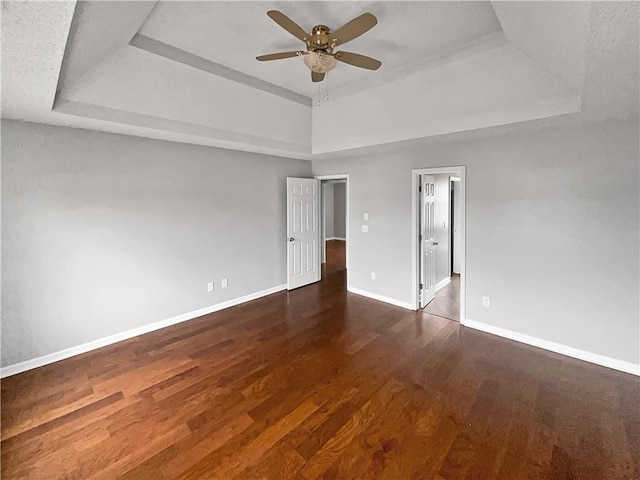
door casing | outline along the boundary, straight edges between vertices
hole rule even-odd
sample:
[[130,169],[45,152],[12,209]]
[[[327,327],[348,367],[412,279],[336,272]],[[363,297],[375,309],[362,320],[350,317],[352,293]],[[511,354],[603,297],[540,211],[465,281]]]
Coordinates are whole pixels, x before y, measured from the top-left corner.
[[[319,175],[314,177],[322,183],[323,180],[338,180],[345,179],[345,231],[346,253],[346,278],[347,288],[349,288],[350,247],[349,233],[350,227],[350,210],[349,205],[350,191],[350,185],[349,174],[333,174],[329,175]],[[321,228],[321,233],[322,237],[321,240],[324,244],[324,203],[323,201],[321,220],[322,223]]]
[[440,167],[417,169],[413,169],[411,178],[412,186],[412,200],[411,205],[412,215],[411,248],[412,284],[412,305],[415,310],[419,310],[419,284],[420,280],[419,255],[419,250],[420,204],[422,200],[419,194],[420,175],[427,175],[448,174],[460,177],[460,224],[461,228],[460,234],[460,323],[464,325],[466,318],[466,199],[466,166],[452,166],[450,167]]

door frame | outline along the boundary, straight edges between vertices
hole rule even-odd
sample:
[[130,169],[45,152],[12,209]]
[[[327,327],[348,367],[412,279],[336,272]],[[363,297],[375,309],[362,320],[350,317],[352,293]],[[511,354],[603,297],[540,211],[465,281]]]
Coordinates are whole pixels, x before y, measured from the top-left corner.
[[313,178],[320,180],[321,200],[321,213],[321,226],[320,230],[323,243],[322,249],[325,248],[324,242],[325,242],[324,205],[324,196],[322,193],[322,180],[345,180],[345,224],[346,270],[346,284],[349,285],[350,265],[350,243],[349,239],[350,223],[350,183],[349,174],[333,174],[331,175],[317,175]]
[[[450,226],[449,239],[448,237],[450,255],[449,256],[449,270],[451,277],[454,272],[455,258],[454,254],[456,239],[457,238],[454,234],[454,225],[457,220],[455,214],[456,204],[454,200],[453,190],[452,188],[454,184],[461,182],[461,178],[456,176],[452,175],[449,178],[449,200],[450,216],[449,220]],[[453,180],[454,177],[457,180]],[[452,207],[452,202],[454,202]]]
[[421,201],[418,189],[420,181],[420,175],[426,175],[449,174],[455,176],[460,177],[460,222],[461,226],[460,241],[460,324],[464,326],[466,319],[466,166],[452,166],[450,167],[438,167],[417,169],[413,169],[411,178],[412,186],[411,218],[412,218],[411,231],[412,299],[412,304],[415,310],[420,309],[419,300],[419,247],[420,247],[418,238],[419,232],[419,216],[420,212],[419,203]]

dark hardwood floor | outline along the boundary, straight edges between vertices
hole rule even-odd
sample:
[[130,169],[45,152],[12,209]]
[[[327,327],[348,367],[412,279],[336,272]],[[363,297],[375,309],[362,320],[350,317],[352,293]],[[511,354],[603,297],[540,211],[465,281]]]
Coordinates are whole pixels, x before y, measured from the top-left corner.
[[342,240],[326,240],[326,264],[328,265],[346,268],[346,241]]
[[440,316],[451,320],[460,321],[460,274],[453,274],[451,277],[451,282],[436,292],[434,300],[429,303],[424,309],[425,312],[430,314]]
[[463,328],[458,323],[421,312],[412,312],[345,292],[345,270],[329,269],[323,281],[309,287],[273,295],[2,380],[2,478],[57,479],[317,479],[559,479],[590,480],[637,479],[640,475],[639,378]]

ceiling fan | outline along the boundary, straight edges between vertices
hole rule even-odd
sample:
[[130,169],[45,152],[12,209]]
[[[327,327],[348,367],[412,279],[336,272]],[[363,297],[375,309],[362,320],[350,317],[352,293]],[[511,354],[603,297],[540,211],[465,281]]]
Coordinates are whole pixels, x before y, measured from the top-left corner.
[[358,37],[377,25],[377,18],[372,13],[365,13],[352,20],[332,33],[326,25],[315,25],[310,34],[306,32],[297,24],[281,12],[276,10],[270,10],[266,14],[279,25],[294,36],[305,43],[306,50],[285,52],[263,55],[255,58],[260,61],[269,61],[299,56],[303,56],[305,65],[311,70],[311,77],[313,82],[321,82],[327,73],[335,67],[338,61],[362,68],[377,70],[381,65],[381,61],[362,55],[344,51],[333,53],[334,48]]

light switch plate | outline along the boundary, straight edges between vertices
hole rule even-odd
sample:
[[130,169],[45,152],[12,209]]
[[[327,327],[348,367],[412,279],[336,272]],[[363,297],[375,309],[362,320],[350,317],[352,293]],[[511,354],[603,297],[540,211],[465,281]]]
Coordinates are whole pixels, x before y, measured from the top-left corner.
[[368,225],[362,225],[362,232],[364,233],[368,233]]
[[364,219],[366,222],[369,218],[369,217],[368,213],[364,213]]

